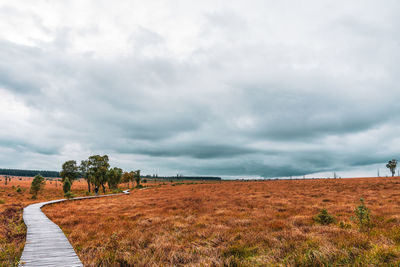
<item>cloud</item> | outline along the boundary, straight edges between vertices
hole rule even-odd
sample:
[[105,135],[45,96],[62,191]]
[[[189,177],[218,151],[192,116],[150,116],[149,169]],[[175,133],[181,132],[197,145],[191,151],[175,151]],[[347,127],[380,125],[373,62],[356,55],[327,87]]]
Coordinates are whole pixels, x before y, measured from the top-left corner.
[[0,7],[0,13],[9,15],[3,17],[0,39],[0,122],[0,150],[9,155],[0,157],[2,167],[45,169],[59,169],[63,161],[70,159],[81,160],[92,154],[109,154],[113,164],[128,169],[134,166],[148,173],[275,177],[367,168],[375,173],[376,165],[397,156],[399,151],[396,145],[400,110],[397,71],[399,67],[398,3],[393,0],[377,6],[374,1],[364,1],[343,6],[336,2],[305,1],[302,6],[284,1],[256,1],[251,5],[238,1],[224,1],[190,4],[182,1],[173,5],[154,1],[121,3],[110,6],[107,2],[84,1],[71,8],[68,2],[61,1],[51,6],[44,0],[34,5],[27,1],[9,2]]

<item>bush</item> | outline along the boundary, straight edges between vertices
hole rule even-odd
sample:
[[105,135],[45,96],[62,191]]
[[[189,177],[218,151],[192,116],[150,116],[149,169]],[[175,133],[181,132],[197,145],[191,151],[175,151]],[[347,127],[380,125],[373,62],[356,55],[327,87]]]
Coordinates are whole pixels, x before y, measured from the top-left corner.
[[334,217],[328,213],[326,209],[322,209],[319,214],[318,214],[313,218],[316,222],[321,224],[322,225],[328,225],[334,222]]
[[21,193],[22,191],[22,189],[18,186],[16,190],[17,193]]
[[357,207],[356,207],[354,211],[355,215],[355,219],[353,216],[353,221],[354,219],[359,227],[359,230],[362,232],[369,232],[373,227],[372,220],[371,222],[370,210],[365,206],[363,197],[362,199],[361,197],[360,202],[361,204]]
[[65,198],[70,199],[74,197],[74,195],[69,191],[65,193],[64,196]]

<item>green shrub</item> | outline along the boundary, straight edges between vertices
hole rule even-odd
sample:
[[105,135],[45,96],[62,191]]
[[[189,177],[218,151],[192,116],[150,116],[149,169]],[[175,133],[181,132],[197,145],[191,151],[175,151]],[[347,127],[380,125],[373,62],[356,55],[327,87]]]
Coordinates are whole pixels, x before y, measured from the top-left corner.
[[0,199],[0,204],[5,204],[5,201]]
[[363,197],[362,199],[361,197],[360,202],[361,204],[357,207],[356,207],[354,211],[355,215],[352,219],[356,221],[357,225],[359,226],[359,230],[362,232],[369,232],[373,227],[373,225],[371,219],[370,210],[365,206]]
[[35,176],[31,184],[30,192],[33,196],[32,195],[32,199],[36,199],[37,197],[38,192],[39,192],[44,188],[45,184],[45,179],[39,174]]
[[22,189],[18,186],[16,190],[17,193],[21,193],[22,191]]
[[68,178],[67,176],[64,180],[63,185],[63,190],[65,194],[69,192],[70,192],[71,187],[71,183],[69,179]]
[[122,193],[123,191],[121,189],[117,188],[115,189],[113,189],[112,192],[114,194]]
[[322,209],[313,219],[318,223],[320,223],[322,225],[328,225],[334,222],[334,217],[328,213],[326,209]]
[[74,195],[69,191],[65,193],[64,196],[65,198],[70,199],[74,197]]

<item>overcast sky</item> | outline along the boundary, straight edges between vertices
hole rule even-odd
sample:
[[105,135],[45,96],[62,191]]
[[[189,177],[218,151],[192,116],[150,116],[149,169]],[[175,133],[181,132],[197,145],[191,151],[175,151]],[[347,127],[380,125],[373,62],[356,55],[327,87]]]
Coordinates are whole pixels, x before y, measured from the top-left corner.
[[55,170],[60,170],[62,162],[70,159],[81,160],[93,154],[109,154],[111,165],[128,170],[141,169],[143,173],[253,177],[297,176],[316,173],[331,174],[334,170],[343,176],[376,175],[377,168],[381,168],[381,174],[387,175],[384,163],[393,158],[400,158],[400,4],[399,0],[371,1],[293,1],[258,0],[146,1],[85,1],[0,0],[0,167]]

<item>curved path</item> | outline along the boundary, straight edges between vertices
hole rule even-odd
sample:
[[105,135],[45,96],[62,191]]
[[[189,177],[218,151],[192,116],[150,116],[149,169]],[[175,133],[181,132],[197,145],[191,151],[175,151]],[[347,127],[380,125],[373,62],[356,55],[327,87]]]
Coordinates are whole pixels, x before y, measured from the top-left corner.
[[[60,199],[51,201],[32,204],[24,208],[23,215],[23,219],[27,227],[27,233],[26,242],[20,261],[20,266],[33,266],[37,267],[48,266],[66,266],[70,267],[75,266],[83,266],[70,243],[58,225],[52,222],[41,210],[42,207],[46,205],[66,201],[66,199]],[[73,200],[77,200],[120,195],[129,194],[129,189],[120,194],[114,194],[74,198]]]

